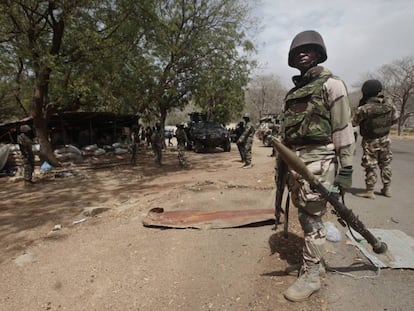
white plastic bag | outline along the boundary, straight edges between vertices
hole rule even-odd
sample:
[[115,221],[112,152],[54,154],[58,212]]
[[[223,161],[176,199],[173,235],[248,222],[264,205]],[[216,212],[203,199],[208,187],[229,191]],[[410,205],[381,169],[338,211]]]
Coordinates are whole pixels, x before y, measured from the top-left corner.
[[331,222],[326,222],[324,224],[327,234],[327,240],[333,242],[339,242],[342,240],[342,236],[341,233],[337,227]]

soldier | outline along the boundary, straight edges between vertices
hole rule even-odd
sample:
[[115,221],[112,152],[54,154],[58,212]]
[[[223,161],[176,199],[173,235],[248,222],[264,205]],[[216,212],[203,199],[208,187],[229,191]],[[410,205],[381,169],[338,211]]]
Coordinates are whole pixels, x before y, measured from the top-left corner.
[[237,142],[237,145],[241,144],[242,148],[242,153],[244,156],[244,160],[242,155],[242,158],[245,163],[242,168],[250,168],[253,166],[251,162],[252,160],[252,149],[253,139],[255,131],[255,129],[253,125],[250,121],[250,115],[249,113],[245,113],[243,117],[245,124],[243,133],[242,133]]
[[240,122],[239,122],[234,132],[235,132],[235,140],[237,144],[238,150],[241,158],[241,162],[245,163],[245,157],[244,144],[240,143],[237,142],[244,131],[244,122],[242,121]]
[[184,128],[184,125],[185,124],[181,123],[176,125],[177,127],[176,133],[177,145],[178,157],[179,165],[182,167],[187,167],[188,165],[185,155],[185,153],[186,145],[189,143],[187,135]]
[[28,125],[20,125],[20,133],[17,137],[17,142],[19,146],[22,157],[24,170],[24,182],[25,186],[30,186],[34,184],[32,180],[34,169],[34,154],[32,148],[33,142],[29,135],[30,130],[31,132],[31,127]]
[[399,116],[396,108],[390,99],[381,94],[382,88],[381,82],[377,80],[367,80],[362,87],[362,97],[358,108],[355,113],[353,120],[354,126],[360,125],[360,133],[362,137],[361,145],[363,150],[361,165],[365,170],[365,176],[366,192],[359,195],[366,198],[375,199],[374,188],[377,180],[376,167],[378,165],[383,186],[380,193],[387,197],[391,197],[391,189],[390,191],[392,173],[390,164],[392,160],[391,142],[389,135],[391,126],[397,122]]
[[[327,59],[326,47],[320,34],[312,29],[297,34],[292,41],[289,52],[288,59],[289,66],[298,69],[301,73],[292,79],[295,85],[286,95],[285,100],[281,133],[283,143],[297,154],[304,162],[313,174],[329,189],[335,190],[334,184],[344,189],[351,187],[353,170],[352,165],[355,143],[351,118],[351,111],[344,82],[335,76],[327,69],[318,65]],[[305,300],[321,287],[319,273],[323,266],[324,244],[326,240],[326,232],[322,219],[327,209],[327,203],[320,194],[312,190],[308,182],[294,171],[289,171],[288,186],[293,203],[298,209],[298,216],[304,235],[303,260],[300,277],[284,293],[285,298],[291,301],[301,301]],[[341,166],[336,177],[338,162]]]
[[153,132],[151,136],[151,144],[154,154],[155,158],[154,159],[156,164],[158,165],[162,165],[162,156],[163,140],[163,135],[161,125],[161,123],[157,122],[155,126],[155,130]]

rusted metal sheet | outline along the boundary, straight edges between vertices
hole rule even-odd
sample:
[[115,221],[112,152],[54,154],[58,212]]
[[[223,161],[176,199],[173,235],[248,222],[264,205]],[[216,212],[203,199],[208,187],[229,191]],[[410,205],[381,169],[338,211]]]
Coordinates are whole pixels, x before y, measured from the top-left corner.
[[144,226],[154,227],[187,228],[208,229],[231,228],[257,224],[270,224],[275,221],[274,209],[261,209],[239,210],[227,210],[211,211],[196,210],[174,211],[166,211],[162,208],[157,207],[150,210],[147,215],[143,220]]

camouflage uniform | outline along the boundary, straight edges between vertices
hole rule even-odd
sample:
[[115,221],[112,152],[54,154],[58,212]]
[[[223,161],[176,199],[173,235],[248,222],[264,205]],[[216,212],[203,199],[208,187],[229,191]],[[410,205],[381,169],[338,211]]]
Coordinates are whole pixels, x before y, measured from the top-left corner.
[[177,143],[178,159],[180,167],[184,167],[188,166],[188,165],[185,154],[186,146],[187,143],[188,145],[188,138],[187,136],[183,125],[179,125],[177,126],[176,135]]
[[[332,188],[337,168],[338,159],[342,168],[352,166],[353,153],[355,144],[351,119],[351,113],[345,85],[341,80],[334,76],[326,69],[320,66],[310,68],[303,76],[296,76],[293,80],[296,86],[289,91],[285,99],[284,118],[282,125],[282,136],[284,143],[288,146],[305,162],[307,167],[328,189]],[[299,218],[305,237],[305,245],[303,251],[304,264],[311,262],[317,264],[322,261],[323,250],[326,234],[321,217],[326,212],[327,203],[320,194],[312,190],[308,182],[292,170],[288,182],[293,204],[299,208]]]
[[235,140],[237,144],[238,150],[241,158],[241,162],[245,162],[245,158],[244,154],[245,154],[244,148],[244,144],[238,141],[240,137],[244,131],[244,122],[239,122],[235,130],[235,136],[236,134]]
[[377,180],[376,168],[378,164],[380,170],[380,174],[384,189],[389,189],[391,182],[392,173],[391,168],[392,155],[391,146],[391,141],[389,137],[389,133],[391,126],[397,122],[398,118],[398,113],[396,108],[390,99],[386,98],[382,95],[368,98],[364,104],[358,108],[354,116],[353,121],[354,126],[360,125],[360,132],[362,137],[362,141],[361,145],[363,150],[361,165],[365,170],[365,178],[366,188],[368,192],[373,191]]
[[32,177],[34,170],[34,154],[32,148],[33,142],[25,132],[22,132],[22,133],[18,135],[17,140],[22,156],[24,172],[24,178],[25,184],[31,184],[32,182]]
[[250,121],[250,119],[248,119],[245,125],[244,130],[243,132],[238,140],[237,144],[242,146],[242,152],[240,152],[244,155],[243,159],[245,163],[244,166],[247,167],[251,165],[252,157],[252,147],[255,130],[254,126],[253,125]]
[[162,163],[162,154],[163,142],[163,138],[161,126],[157,126],[151,136],[151,144],[154,154],[154,160],[157,165],[161,165]]

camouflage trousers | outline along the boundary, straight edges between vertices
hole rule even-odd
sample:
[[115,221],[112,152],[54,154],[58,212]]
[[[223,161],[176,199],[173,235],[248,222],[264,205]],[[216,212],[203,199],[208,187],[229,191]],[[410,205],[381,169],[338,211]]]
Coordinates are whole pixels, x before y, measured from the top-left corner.
[[361,166],[365,168],[365,181],[367,190],[373,190],[377,181],[377,176],[376,169],[378,165],[380,171],[380,175],[382,182],[384,186],[389,186],[391,182],[392,173],[391,168],[391,163],[393,155],[391,149],[391,142],[389,136],[385,136],[380,138],[374,139],[367,139],[363,138],[361,145],[363,150],[363,154],[361,162]]
[[32,181],[32,178],[34,170],[34,160],[29,159],[27,158],[23,158],[24,181]]
[[251,164],[252,158],[252,150],[253,140],[251,139],[247,139],[246,143],[244,145],[244,162],[247,164]]
[[[308,182],[301,177],[300,175],[293,171],[289,171],[288,186],[291,193],[292,202],[298,209],[298,218],[304,234],[303,258],[304,264],[309,263],[313,263],[317,264],[323,260],[324,246],[326,239],[326,231],[322,219],[327,210],[327,202],[319,193],[312,190]],[[331,189],[335,176],[336,168],[335,157],[335,153],[332,146],[322,146],[316,147],[303,148],[295,153],[305,162],[307,167],[315,176],[327,189]]]
[[238,149],[241,159],[242,162],[245,162],[245,153],[244,144],[238,143],[237,144]]
[[160,165],[161,165],[162,157],[162,146],[160,145],[153,145],[154,158],[155,164]]
[[178,157],[179,164],[182,168],[183,167],[187,166],[187,160],[185,154],[185,144],[179,144],[177,145]]

